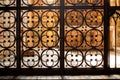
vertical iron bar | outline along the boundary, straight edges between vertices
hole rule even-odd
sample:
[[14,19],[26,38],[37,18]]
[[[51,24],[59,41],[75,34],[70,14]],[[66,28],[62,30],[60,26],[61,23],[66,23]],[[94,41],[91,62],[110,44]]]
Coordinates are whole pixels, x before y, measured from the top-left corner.
[[109,5],[109,1],[108,0],[104,0],[104,69],[107,70],[108,70],[109,67],[108,64],[109,59],[108,61],[109,57],[109,48],[110,44],[109,46],[110,40],[109,35],[110,37],[109,33],[109,29],[110,31],[109,26],[109,10],[110,6]]
[[21,44],[20,40],[21,42],[20,37],[21,32],[20,29],[20,24],[21,22],[20,17],[20,13],[21,9],[20,11],[21,7],[20,8],[21,4],[21,0],[16,0],[17,2],[17,17],[16,15],[17,20],[16,33],[16,46],[17,60],[17,69],[20,69],[21,67],[21,45],[20,42]]
[[[115,19],[114,23],[115,21],[115,29],[114,27],[115,31],[115,69],[117,64],[116,61],[117,63],[117,48],[116,44],[117,46],[116,38],[117,40],[116,33],[117,21]],[[115,16],[115,18],[116,18],[116,17]]]
[[64,0],[60,0],[60,68],[61,74],[63,74],[64,68]]

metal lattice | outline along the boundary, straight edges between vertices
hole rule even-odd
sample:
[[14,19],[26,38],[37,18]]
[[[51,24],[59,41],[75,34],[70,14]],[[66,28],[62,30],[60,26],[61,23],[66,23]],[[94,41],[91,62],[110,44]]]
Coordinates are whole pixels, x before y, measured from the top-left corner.
[[29,72],[36,72],[36,74],[54,74],[67,74],[77,74],[76,71],[80,74],[82,74],[82,70],[84,71],[83,72],[88,70],[96,72],[96,70],[103,72],[108,69],[108,51],[109,47],[108,46],[108,42],[104,39],[108,40],[108,29],[110,28],[106,28],[109,24],[109,16],[107,12],[110,7],[107,5],[109,1],[99,0],[1,0],[0,3],[0,67],[1,71],[1,73],[4,69],[9,71],[13,70],[13,72],[20,72],[17,74],[21,74],[23,72],[30,74]]

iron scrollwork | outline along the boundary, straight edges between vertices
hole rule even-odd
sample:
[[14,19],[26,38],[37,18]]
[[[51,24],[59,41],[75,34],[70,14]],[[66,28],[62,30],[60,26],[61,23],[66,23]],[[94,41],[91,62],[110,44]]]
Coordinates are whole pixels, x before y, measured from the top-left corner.
[[15,5],[16,1],[17,0],[0,0],[0,6],[11,6]]
[[36,5],[39,1],[40,0],[21,0],[23,4],[28,6],[32,5]]
[[79,30],[75,29],[77,30],[73,29],[71,30],[69,30],[66,34],[65,38],[66,42],[67,45],[74,48],[77,48],[81,46],[83,42],[83,33]]
[[40,58],[38,51],[37,51],[33,49],[29,49],[27,50],[22,53],[22,63],[27,67],[34,67],[38,65],[39,64]]
[[0,51],[0,66],[5,67],[13,67],[15,65],[16,61],[16,57],[15,52],[9,49],[4,49]]
[[86,50],[85,57],[85,62],[87,65],[88,66],[94,67],[103,66],[102,62],[103,64],[103,52],[101,50],[97,49],[91,49],[87,51]]
[[42,13],[41,18],[41,22],[42,26],[46,27],[44,28],[50,28],[48,29],[54,28],[58,26],[59,18],[59,14],[57,12],[50,10],[48,11],[46,11]]
[[15,33],[12,31],[8,30],[4,30],[0,32],[1,37],[2,39],[0,41],[0,46],[3,48],[9,48],[14,46],[15,44]]
[[[42,30],[41,37],[41,42],[43,46],[44,47],[48,49],[43,50],[41,54],[41,63],[46,67],[53,68],[57,66],[57,67],[61,67],[59,65],[60,60],[59,57],[60,59],[59,44],[59,25],[58,27],[59,23],[59,12],[55,10],[46,10],[48,11],[44,11],[41,15],[41,24],[45,30],[43,32]],[[54,0],[57,1],[59,0]]]
[[52,1],[48,0],[42,0],[43,3],[50,6],[54,5],[60,0],[50,0]]
[[59,40],[59,36],[57,32],[58,31],[50,30],[46,30],[48,31],[43,31],[42,36],[41,35],[42,39],[41,42],[42,40],[42,45],[49,48],[50,47],[54,47],[58,45]]
[[89,30],[86,32],[85,41],[88,46],[95,47],[100,47],[98,46],[102,45],[103,41],[103,35],[101,31],[97,29],[92,29],[90,30]]
[[14,27],[15,25],[15,13],[11,11],[6,11],[8,12],[0,12],[0,16],[1,22],[0,23],[0,27],[6,29],[10,29]]
[[41,61],[44,66],[49,67],[56,67],[54,66],[58,65],[59,61],[59,56],[60,58],[58,51],[57,51],[54,49],[47,49],[43,51],[41,55]]
[[52,6],[59,5],[57,4],[61,1],[59,0],[21,0],[22,6]]
[[59,26],[58,28],[59,22],[59,15],[57,10],[34,10],[30,11],[23,11],[23,13],[21,15],[22,22],[21,25],[23,30],[22,31],[21,38],[22,36],[22,67],[34,67],[34,68],[38,67],[45,68],[50,67],[55,68],[53,67],[59,66],[59,50],[58,52],[59,46],[59,32],[56,30],[59,30]]
[[22,16],[22,25],[27,28],[35,28],[39,25],[40,19],[39,18],[39,14],[37,12],[33,11],[27,11],[23,13]]
[[[11,10],[7,10],[9,11],[4,11],[0,12],[0,69],[2,66],[2,68],[6,67],[10,67],[11,68],[16,67],[16,46],[15,48],[16,44],[16,32],[15,34],[16,30],[15,31],[16,24],[16,20],[15,22],[16,18],[16,12]],[[9,4],[12,2],[11,0]],[[7,3],[6,4],[7,6]]]
[[97,28],[101,26],[103,22],[103,21],[102,17],[103,19],[102,15],[103,16],[101,12],[98,10],[91,10],[87,12],[85,16],[85,21],[87,26],[93,28]]
[[[66,21],[65,28],[65,45],[66,43],[65,52],[65,56],[66,68],[73,67],[79,68],[84,67],[103,67],[103,52],[102,54],[103,46],[103,41],[104,37],[103,32],[103,14],[102,9],[100,10],[94,9],[96,10],[81,10],[77,9],[72,10],[72,9],[70,10],[66,10],[65,17],[65,23]],[[78,58],[81,60],[73,60],[77,58],[72,55],[75,54],[78,56],[79,56],[78,52],[82,53],[81,54],[80,57],[82,58]],[[95,57],[97,58],[93,59],[91,59]],[[72,50],[70,53],[69,50]],[[83,46],[84,44],[84,48]]]
[[[98,9],[97,10],[96,6],[103,6],[103,0],[62,0],[65,2],[61,3],[59,3],[63,1],[57,0],[21,0],[21,5],[16,4],[20,7],[20,10],[16,9],[18,8],[12,8],[16,10],[14,10],[1,11],[0,14],[0,66],[5,67],[12,67],[16,65],[16,56],[20,57],[21,61],[21,68],[60,68],[61,56],[61,55],[63,51],[64,64],[65,68],[86,68],[86,66],[90,68],[91,67],[103,67],[104,60],[103,59],[104,55],[103,50],[104,43],[103,14],[104,12],[102,8]],[[4,6],[7,8],[13,6],[15,6],[16,2],[16,0],[2,0],[4,1],[0,1],[0,6]],[[16,37],[16,20],[21,22],[17,22],[19,29],[21,33],[19,34],[20,40]],[[16,55],[16,49],[20,48],[21,52],[20,56]],[[92,9],[84,9],[84,7],[88,7],[86,6],[93,6],[96,8]],[[16,39],[18,43],[19,41],[21,45],[19,46],[20,47],[16,46]],[[76,8],[76,6],[84,6],[82,9]],[[62,52],[60,48],[64,45],[64,52],[63,50]],[[60,12],[63,7],[64,9],[64,13]],[[60,19],[60,18],[63,14],[64,18],[65,19]],[[18,20],[15,15],[21,15],[19,16]],[[20,14],[18,13],[16,14],[16,11],[20,11]],[[62,40],[64,40],[63,44],[60,44]],[[61,32],[64,32],[62,36]],[[64,31],[63,29],[60,29],[64,27]]]
[[82,12],[78,10],[71,10],[73,11],[69,11],[66,15],[66,19],[65,17],[66,24],[70,27],[74,28],[75,27],[76,28],[81,27],[84,21],[84,18]]
[[67,52],[65,56],[65,60],[68,66],[73,67],[73,68],[76,67],[80,67],[83,62],[83,57],[84,59],[82,51],[73,49],[74,50],[71,50],[67,51]]
[[80,6],[87,6],[85,5],[89,6],[98,5],[96,6],[103,5],[103,0],[65,0],[67,5]]

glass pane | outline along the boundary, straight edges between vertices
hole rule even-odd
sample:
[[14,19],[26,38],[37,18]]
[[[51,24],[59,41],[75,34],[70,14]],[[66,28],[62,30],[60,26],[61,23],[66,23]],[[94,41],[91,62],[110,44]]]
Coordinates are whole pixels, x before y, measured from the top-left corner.
[[0,12],[0,68],[6,67],[15,68],[16,66],[16,58],[15,60],[16,56],[16,20],[15,22],[16,16],[16,11],[12,10],[11,10],[7,12],[1,11]]
[[37,68],[46,68],[50,67],[54,68],[58,68],[60,67],[59,60],[60,50],[59,52],[60,46],[59,37],[60,31],[59,14],[60,16],[59,10],[36,10],[30,11],[26,10],[22,10],[21,15],[22,20],[21,27],[22,44],[21,48],[22,54],[22,59],[21,63],[22,63],[21,67],[24,68],[32,67]]
[[120,69],[120,11],[118,10],[111,16],[110,21],[110,67],[112,68],[116,68],[114,67],[118,68],[119,67]]
[[60,4],[60,0],[21,0],[21,6],[31,6],[29,5],[36,6],[59,6]]
[[98,9],[93,10],[81,9],[73,10],[75,9],[66,9],[65,12],[65,26],[64,24],[65,30],[65,48],[65,68],[72,68],[70,67],[84,68],[99,67],[103,67],[103,63],[104,63],[103,59],[104,53],[103,51],[104,47],[103,39],[104,35],[103,16],[104,11],[103,10],[103,9],[98,10]]
[[110,6],[120,6],[120,0],[110,0]]
[[104,4],[104,0],[65,0],[65,6],[93,6],[94,5],[99,6],[103,6]]

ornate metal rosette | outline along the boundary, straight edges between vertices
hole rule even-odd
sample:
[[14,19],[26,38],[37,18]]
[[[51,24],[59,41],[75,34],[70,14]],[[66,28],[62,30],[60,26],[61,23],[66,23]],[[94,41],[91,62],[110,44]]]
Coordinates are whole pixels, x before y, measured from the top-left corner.
[[59,55],[58,51],[57,51],[54,49],[47,49],[43,51],[41,55],[41,60],[42,64],[46,67],[54,67],[58,65],[60,56]]
[[103,41],[103,34],[100,30],[96,29],[92,29],[90,30],[89,30],[86,32],[85,39],[86,44],[91,47],[97,47],[101,45],[102,45]]
[[87,66],[92,67],[97,67],[101,65],[102,67],[103,59],[103,55],[102,51],[101,51],[97,49],[92,49],[88,50],[85,54],[85,64],[86,62]]
[[67,5],[78,6],[91,6],[95,5],[100,6],[98,5],[103,5],[103,0],[65,0],[65,4]]
[[68,26],[72,28],[77,28],[82,26],[80,25],[82,25],[84,21],[84,17],[81,11],[77,10],[70,10],[72,11],[68,11],[66,14],[65,21]]
[[39,14],[35,11],[26,11],[22,14],[21,18],[22,16],[22,25],[26,28],[30,28],[28,29],[32,28],[36,28],[39,24],[40,18],[39,19]]
[[73,48],[77,48],[81,46],[83,42],[83,34],[80,30],[74,29],[72,29],[68,31],[65,36],[65,41],[67,45]]
[[42,37],[41,42],[42,40],[42,45],[46,47],[53,47],[57,46],[57,45],[59,41],[59,36],[57,31],[53,30],[48,30],[44,31],[41,35],[41,39]]
[[98,10],[91,10],[87,12],[85,16],[85,21],[87,26],[91,28],[96,28],[100,27],[103,23],[103,16],[102,12],[101,12]]
[[83,2],[83,0],[66,0],[67,2],[68,3],[74,5],[76,5]]
[[32,5],[33,6],[37,4],[38,4],[39,0],[22,0],[23,4],[27,5],[28,6]]
[[40,0],[45,4],[51,6],[56,4],[59,0]]
[[16,1],[17,0],[0,0],[0,5],[5,6],[9,6],[13,5]]
[[4,49],[0,51],[0,65],[4,67],[10,67],[14,65],[15,65],[16,59],[15,60],[16,56],[15,53],[13,53],[15,52],[9,49]]
[[52,10],[48,10],[48,11],[43,12],[41,16],[41,22],[42,26],[44,26],[46,28],[54,28],[58,26],[59,20],[59,14],[56,12]]
[[33,67],[37,66],[40,60],[40,57],[38,51],[37,51],[33,49],[27,49],[29,50],[25,50],[22,54],[22,63],[27,67]]
[[4,48],[8,48],[12,47],[15,43],[15,33],[12,31],[8,30],[4,30],[0,32],[1,39],[0,40],[0,46]]
[[79,67],[83,62],[83,58],[84,60],[82,51],[73,49],[73,50],[66,51],[68,52],[65,54],[65,60],[68,66],[73,67]]
[[6,12],[1,12],[0,15],[0,27],[5,29],[8,28],[6,29],[10,28],[9,29],[14,27],[15,25],[15,15],[12,11],[8,11]]
[[101,0],[86,0],[88,4],[97,5],[101,3],[103,1]]
[[34,30],[27,30],[23,32],[22,35],[22,42],[25,47],[30,48],[36,48],[34,47],[38,46],[40,39],[38,32]]

